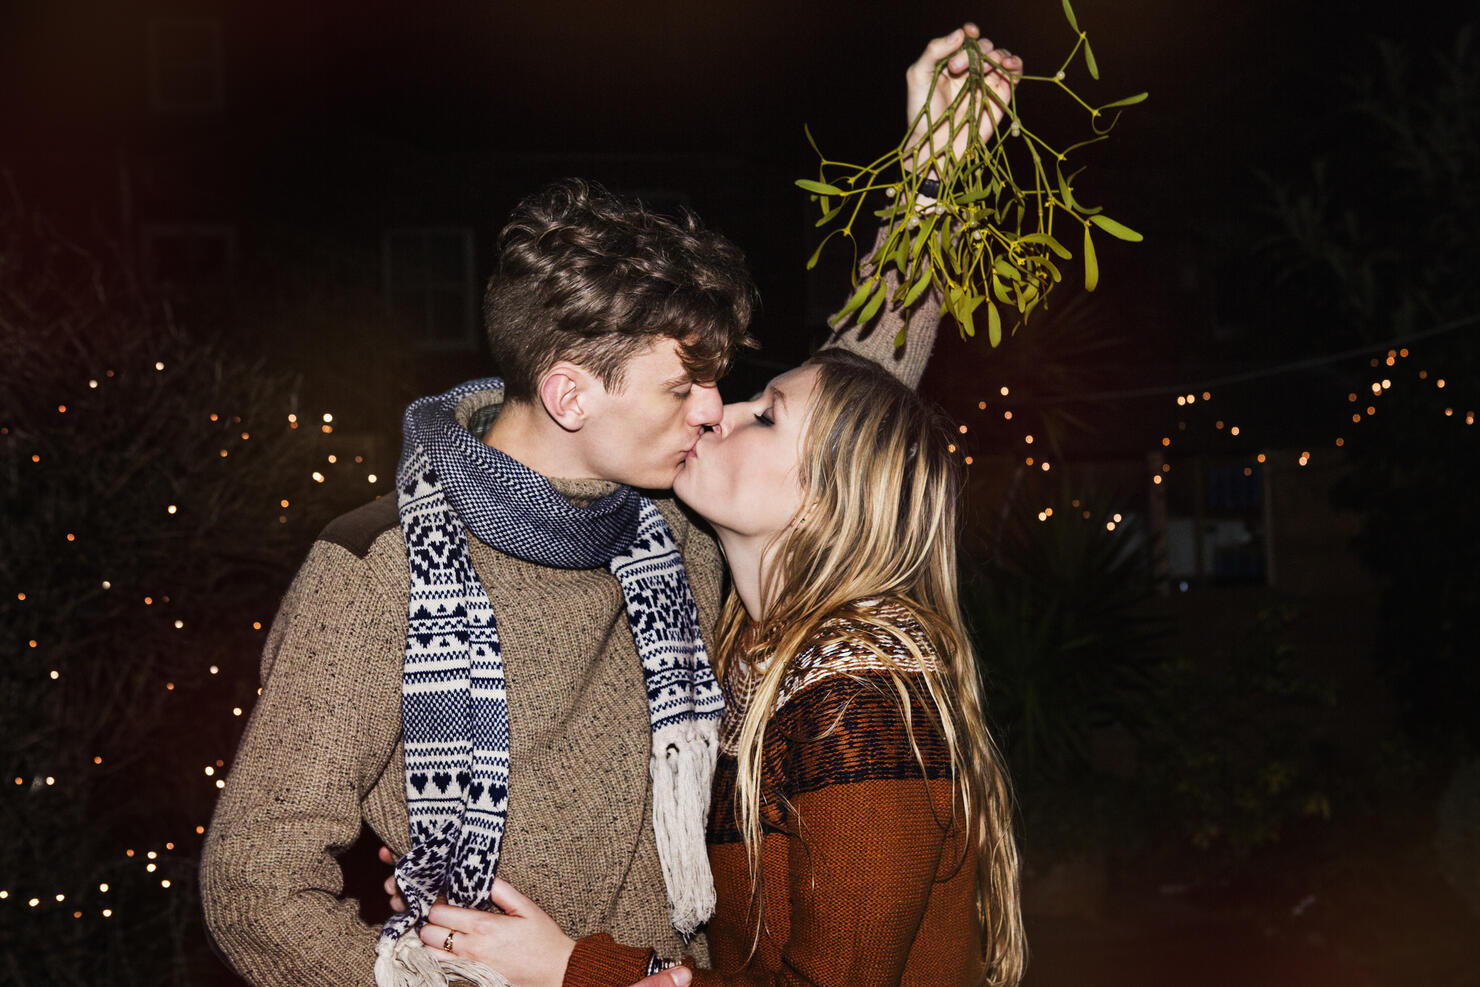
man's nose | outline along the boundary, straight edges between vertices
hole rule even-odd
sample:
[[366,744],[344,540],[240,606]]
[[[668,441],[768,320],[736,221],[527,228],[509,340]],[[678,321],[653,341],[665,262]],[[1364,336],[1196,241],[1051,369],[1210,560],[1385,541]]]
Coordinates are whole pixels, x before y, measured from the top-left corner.
[[719,425],[723,416],[723,405],[717,386],[712,384],[694,384],[689,399],[690,406],[687,422],[692,426],[710,429]]

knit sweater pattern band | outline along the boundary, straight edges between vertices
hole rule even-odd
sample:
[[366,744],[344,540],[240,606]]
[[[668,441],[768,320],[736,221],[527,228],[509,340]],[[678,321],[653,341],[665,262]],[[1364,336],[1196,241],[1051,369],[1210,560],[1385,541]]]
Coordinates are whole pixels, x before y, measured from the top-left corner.
[[[872,624],[837,617],[822,626],[823,642],[801,653],[783,685],[766,733],[761,761],[762,883],[763,915],[753,907],[750,870],[735,811],[738,727],[748,695],[744,673],[734,668],[727,677],[727,704],[708,837],[718,905],[707,931],[713,969],[696,969],[695,985],[814,985],[977,984],[983,975],[975,861],[954,796],[950,754],[920,678],[918,661],[895,638]],[[623,987],[639,978],[647,953],[604,934],[580,939],[566,972],[565,987]],[[872,615],[907,631],[930,663],[936,658],[918,624],[904,607],[883,601]],[[876,651],[890,655],[910,686],[913,747],[899,693]]]

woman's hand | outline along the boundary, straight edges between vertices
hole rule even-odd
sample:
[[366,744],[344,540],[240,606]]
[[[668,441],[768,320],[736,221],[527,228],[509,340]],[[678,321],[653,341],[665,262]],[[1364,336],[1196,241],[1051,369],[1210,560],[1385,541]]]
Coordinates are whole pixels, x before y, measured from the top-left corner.
[[544,911],[502,879],[496,879],[490,897],[503,914],[456,907],[440,902],[431,907],[427,923],[419,931],[424,945],[436,949],[446,949],[457,957],[475,960],[493,968],[521,987],[560,987],[575,944]]
[[[575,944],[541,908],[501,879],[496,879],[490,898],[504,915],[452,906],[439,896],[419,934],[426,947],[445,949],[459,957],[472,959],[490,966],[521,987],[559,986]],[[383,883],[392,912],[407,910],[392,873]],[[394,866],[396,856],[383,845],[377,855],[382,862]],[[668,987],[676,982],[650,979],[642,981],[643,987]]]
[[[975,125],[984,141],[1004,117],[1004,107],[1010,101],[1013,87],[1021,76],[1023,64],[1020,58],[982,38],[976,25],[969,22],[947,35],[930,41],[921,55],[906,71],[907,92],[906,97],[907,120],[915,124],[907,145],[916,149],[916,170],[942,170],[931,159],[947,157],[959,158],[965,151],[970,135],[971,123],[962,123],[971,106],[964,102],[953,111],[951,105],[962,89],[970,60],[964,45],[975,44],[987,62],[995,67],[988,76],[989,88],[998,101],[983,97]],[[944,60],[947,68],[936,78],[935,70]],[[926,115],[916,122],[922,108],[926,109]]]
[[[561,984],[574,944],[545,913],[506,882],[498,879],[495,884],[492,901],[507,913],[500,915],[449,906],[439,897],[421,934],[424,944],[439,949],[445,948],[450,931],[454,955],[470,957],[486,964],[520,985],[546,983],[557,985]],[[687,967],[679,966],[643,979],[632,987],[687,987],[694,975]],[[407,908],[392,874],[383,884],[392,912],[403,912]],[[494,940],[499,936],[518,936],[533,932],[537,941],[533,943],[518,942],[514,948],[499,945]],[[515,965],[527,962],[539,968],[536,976],[514,974]],[[394,866],[396,857],[387,847],[381,846],[377,855],[383,863]],[[499,950],[497,964],[484,954],[486,950]],[[511,924],[517,921],[533,921],[528,927]],[[541,957],[539,952],[547,949],[549,953]]]

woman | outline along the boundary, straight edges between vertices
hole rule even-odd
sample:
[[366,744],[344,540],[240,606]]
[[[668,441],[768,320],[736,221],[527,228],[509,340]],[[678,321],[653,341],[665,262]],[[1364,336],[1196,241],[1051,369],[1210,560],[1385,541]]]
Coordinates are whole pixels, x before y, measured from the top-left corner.
[[[676,494],[713,525],[734,579],[715,649],[727,705],[708,834],[717,901],[708,934],[714,971],[695,971],[696,983],[1017,983],[1025,960],[1008,781],[986,727],[977,665],[960,614],[956,583],[959,466],[942,423],[915,393],[877,366],[850,353],[826,349],[802,366],[775,379],[759,397],[726,407],[722,424],[700,440],[674,485]],[[436,944],[455,929],[458,954],[486,962],[518,984],[629,984],[664,961],[600,935],[573,942],[532,902],[501,881],[492,895],[504,916],[436,905],[422,939]]]

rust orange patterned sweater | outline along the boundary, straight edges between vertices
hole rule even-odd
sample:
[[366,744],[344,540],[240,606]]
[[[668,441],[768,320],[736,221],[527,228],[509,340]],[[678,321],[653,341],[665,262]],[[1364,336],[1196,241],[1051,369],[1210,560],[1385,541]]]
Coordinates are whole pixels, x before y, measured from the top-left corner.
[[[805,651],[783,685],[765,740],[762,767],[764,927],[752,957],[751,946],[756,926],[748,865],[735,814],[737,716],[745,702],[744,676],[732,675],[707,840],[718,905],[707,930],[714,970],[696,970],[695,985],[786,984],[850,985],[979,983],[982,975],[974,867],[959,816],[953,819],[949,752],[921,683],[918,660],[885,632],[841,617],[824,626],[826,644]],[[650,952],[598,935],[579,940],[566,971],[567,987],[624,987],[641,979]],[[865,641],[884,650],[910,671],[911,717],[924,768],[910,745],[898,690]],[[873,612],[910,632],[930,662],[935,655],[906,609],[881,602]]]

